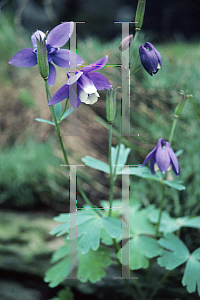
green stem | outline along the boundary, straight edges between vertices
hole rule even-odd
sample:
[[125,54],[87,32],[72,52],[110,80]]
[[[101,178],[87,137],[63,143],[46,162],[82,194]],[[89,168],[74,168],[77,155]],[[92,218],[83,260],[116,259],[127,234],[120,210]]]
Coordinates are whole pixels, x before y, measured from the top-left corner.
[[171,272],[171,270],[168,270],[163,276],[153,291],[148,299],[148,300],[152,300],[154,295],[156,294],[159,289],[162,285],[163,283],[169,275]]
[[159,213],[158,222],[156,226],[155,234],[154,238],[156,239],[158,235],[160,223],[161,220],[162,210],[164,199],[165,188],[165,184],[164,183],[160,183],[162,184],[162,188],[161,197],[160,206]]
[[[49,106],[54,123],[57,134],[62,151],[65,163],[68,169],[69,172],[70,170],[70,165],[68,159],[67,154],[65,150],[62,138],[60,131],[60,127],[57,121],[55,114],[54,108],[53,106]],[[83,198],[88,205],[88,206],[93,207],[94,207],[82,189],[79,184],[77,184],[77,188]],[[47,80],[46,79],[45,84],[47,99],[47,101],[48,103],[51,97],[51,94]],[[97,210],[95,209],[94,211],[100,216],[101,216],[101,213]]]
[[116,176],[115,178],[116,174],[117,166],[119,156],[121,141],[121,137],[122,137],[120,134],[118,141],[118,147],[116,159],[115,164],[113,178],[115,183]]
[[114,191],[114,182],[113,173],[112,156],[111,148],[112,146],[112,124],[109,124],[109,158],[110,174],[110,187],[109,204],[110,208],[109,213],[109,217],[111,216],[112,210],[113,195]]
[[[155,233],[154,237],[156,240],[158,235],[160,223],[161,219],[162,211],[164,196],[165,189],[165,185],[161,182],[162,186],[161,198],[160,205],[159,213],[158,222],[156,225]],[[147,271],[146,287],[146,296],[147,296],[149,291],[151,278],[153,262],[153,259],[151,259],[149,264],[148,273]]]
[[174,116],[173,124],[172,125],[170,134],[169,141],[170,146],[171,146],[173,138],[176,125],[177,124],[178,116]]

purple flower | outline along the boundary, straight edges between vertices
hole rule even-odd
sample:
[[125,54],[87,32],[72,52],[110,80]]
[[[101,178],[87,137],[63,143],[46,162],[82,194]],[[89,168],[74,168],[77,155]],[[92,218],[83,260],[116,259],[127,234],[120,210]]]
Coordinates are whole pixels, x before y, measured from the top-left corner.
[[143,166],[150,160],[151,160],[150,165],[151,173],[155,175],[155,165],[156,163],[160,171],[164,174],[168,169],[172,167],[172,169],[177,176],[180,175],[180,168],[177,157],[172,149],[169,144],[169,142],[167,142],[162,138],[160,138],[157,143],[157,145],[146,157],[142,165]]
[[162,68],[162,58],[160,54],[151,43],[147,42],[146,41],[145,45],[141,45],[139,48],[139,51],[141,62],[145,70],[152,76],[157,73],[160,68]]
[[50,86],[54,85],[56,78],[56,70],[52,62],[58,66],[64,68],[69,68],[69,60],[75,58],[77,64],[83,64],[83,59],[77,55],[72,51],[65,49],[58,49],[65,45],[69,39],[73,32],[74,26],[74,22],[66,22],[57,26],[48,33],[47,38],[44,32],[37,30],[31,37],[32,44],[34,49],[30,48],[26,48],[21,50],[13,56],[9,63],[12,65],[22,67],[31,67],[37,65],[37,40],[41,40],[39,39],[42,38],[42,40],[46,39],[46,44],[48,56],[49,68],[49,75],[48,82]]
[[[53,105],[67,98],[68,98],[72,106],[76,108],[83,102],[87,104],[94,104],[98,99],[99,95],[97,90],[110,89],[111,85],[109,81],[101,74],[94,72],[104,67],[108,59],[108,55],[102,58],[78,71],[76,71],[75,75],[71,76],[72,72],[68,72],[67,75],[69,79],[53,96],[49,101],[48,105]],[[76,90],[76,84],[77,86],[77,93]]]

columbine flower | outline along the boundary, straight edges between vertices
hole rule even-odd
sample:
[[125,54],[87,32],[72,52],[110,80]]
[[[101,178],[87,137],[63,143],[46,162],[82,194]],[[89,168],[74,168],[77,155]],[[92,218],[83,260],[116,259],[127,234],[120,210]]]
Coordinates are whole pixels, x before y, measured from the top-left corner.
[[[69,78],[65,85],[62,86],[53,96],[49,101],[48,105],[53,105],[67,98],[69,98],[71,105],[76,108],[83,102],[87,104],[94,104],[98,99],[99,95],[97,90],[110,89],[111,85],[109,81],[101,74],[94,72],[102,68],[106,63],[108,59],[108,56],[106,56],[85,67],[81,70],[76,72],[76,73],[73,77],[69,71],[67,74],[68,78]],[[69,97],[69,94],[74,91],[76,90],[76,83],[77,85],[77,97]],[[76,95],[76,93],[73,94]],[[70,88],[70,93],[69,92]]]
[[157,73],[160,68],[162,68],[162,58],[160,54],[151,43],[147,42],[146,41],[145,45],[141,45],[139,48],[139,51],[141,62],[145,70],[152,76],[152,75]]
[[169,144],[169,142],[167,142],[162,138],[160,138],[157,143],[157,145],[146,157],[142,165],[143,166],[150,160],[151,160],[150,165],[151,173],[155,175],[155,167],[156,163],[159,169],[163,174],[167,172],[168,169],[172,168],[172,169],[177,176],[180,175],[180,168],[177,157],[172,149]]
[[48,33],[47,38],[44,32],[37,30],[31,37],[32,44],[34,49],[30,48],[26,48],[21,50],[13,56],[9,63],[12,65],[20,67],[31,67],[37,65],[37,40],[43,39],[42,40],[46,39],[46,44],[48,57],[49,67],[49,75],[48,82],[50,86],[54,85],[56,78],[56,70],[52,62],[53,62],[58,66],[64,68],[69,68],[69,60],[75,58],[77,64],[83,64],[83,59],[71,51],[66,49],[58,49],[65,45],[69,39],[73,32],[74,26],[74,22],[66,22],[57,26]]
[[132,34],[130,35],[125,37],[121,42],[119,48],[119,50],[124,51],[129,48],[131,44],[133,39],[133,35]]

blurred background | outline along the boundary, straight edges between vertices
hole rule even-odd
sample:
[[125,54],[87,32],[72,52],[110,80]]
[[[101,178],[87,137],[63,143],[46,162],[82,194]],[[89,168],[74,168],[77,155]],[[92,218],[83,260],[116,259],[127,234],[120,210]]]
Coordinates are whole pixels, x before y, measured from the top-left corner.
[[[119,50],[121,39],[121,25],[113,22],[120,21],[134,21],[137,1],[113,0],[103,1],[31,0],[0,1],[0,151],[0,274],[3,278],[0,282],[0,299],[5,300],[48,300],[57,294],[59,289],[50,289],[43,281],[45,271],[49,268],[52,251],[58,248],[62,243],[62,239],[53,239],[48,233],[55,225],[51,218],[62,212],[69,212],[69,183],[66,169],[60,166],[63,162],[62,154],[59,149],[57,138],[52,125],[36,122],[34,118],[52,119],[46,101],[44,84],[39,75],[37,67],[27,68],[20,68],[9,65],[8,62],[15,53],[26,47],[32,47],[30,36],[37,29],[47,32],[62,22],[67,21],[86,22],[77,26],[77,53],[89,64],[106,55],[110,56],[107,64],[114,65],[121,63],[121,54]],[[180,179],[186,187],[186,191],[178,192],[168,188],[164,209],[175,217],[187,215],[200,215],[200,196],[199,192],[200,172],[200,141],[199,137],[200,119],[200,11],[199,1],[181,0],[162,1],[154,0],[147,0],[144,24],[135,47],[134,58],[138,58],[138,47],[148,41],[153,43],[162,56],[164,69],[152,77],[142,68],[131,79],[131,133],[140,135],[124,139],[123,143],[132,150],[128,160],[128,164],[140,164],[148,152],[154,148],[158,139],[162,137],[168,141],[173,118],[174,110],[181,99],[180,92],[186,83],[189,94],[193,94],[193,100],[197,109],[188,101],[178,121],[172,146],[175,151],[184,149],[179,159],[181,170]],[[107,162],[108,150],[105,103],[105,92],[101,91],[99,101],[90,107],[82,103],[77,112],[80,135],[72,137],[63,136],[70,162],[80,164],[82,156],[89,155]],[[85,167],[78,171],[79,182],[92,202],[98,205],[101,199],[109,199],[109,181],[105,174]],[[145,206],[159,203],[160,193],[155,183],[136,178],[131,178],[131,195]],[[121,85],[121,67],[105,67],[101,71],[112,84],[114,88]],[[191,251],[199,246],[199,230],[183,230],[183,237]],[[195,294],[184,296],[185,290],[181,286],[179,278],[174,277],[173,293],[180,293],[179,299],[197,299]],[[57,68],[57,82],[51,89],[52,94],[66,82],[66,69]],[[113,127],[118,128],[121,109],[121,92],[118,88],[117,99],[117,118]],[[72,288],[74,299],[82,299],[83,287]],[[61,123],[61,133],[65,135],[68,131],[68,120]],[[121,182],[119,178],[115,191],[115,198],[120,198]],[[99,299],[96,287],[90,287],[91,293],[97,293],[90,299]],[[78,194],[78,208],[85,204]],[[130,33],[134,33],[134,26],[130,24]],[[117,145],[117,139],[113,137],[113,145]]]

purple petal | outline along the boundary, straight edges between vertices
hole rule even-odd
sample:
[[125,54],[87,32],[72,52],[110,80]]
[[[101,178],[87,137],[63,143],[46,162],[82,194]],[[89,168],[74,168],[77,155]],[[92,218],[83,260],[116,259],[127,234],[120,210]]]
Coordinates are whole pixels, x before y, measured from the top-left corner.
[[65,84],[66,85],[64,85],[53,95],[48,104],[49,105],[53,105],[60,102],[65,99],[68,98],[69,98],[69,86]]
[[81,103],[81,101],[78,95],[79,87],[78,89],[78,84],[75,83],[75,84],[69,86],[69,99],[70,103],[72,106],[72,107],[76,109],[77,108],[78,108]]
[[152,72],[156,72],[157,71],[158,63],[158,59],[156,55],[152,50],[150,51],[148,51],[142,44],[139,48],[139,51],[141,62],[145,70],[152,76]]
[[166,143],[164,148],[161,147],[163,146],[158,146],[157,149],[155,156],[156,162],[158,166],[158,167],[163,174],[166,173],[166,172],[170,165],[171,160],[170,157],[169,152],[170,146],[169,148],[169,143]]
[[148,42],[146,42],[144,46],[147,48],[148,48],[154,52],[155,52],[156,55],[160,64],[160,65],[162,69],[162,58],[160,54],[152,44]]
[[154,154],[151,159],[150,164],[150,169],[152,174],[155,174],[155,171],[154,166],[156,162],[155,157],[155,151]]
[[[66,84],[68,85],[72,85],[73,84],[82,76],[83,72],[82,71],[78,71],[77,74],[76,74],[73,76],[70,75],[70,76]],[[66,73],[69,74],[70,74],[70,72]]]
[[56,70],[53,64],[49,63],[49,72],[48,83],[51,87],[52,86],[55,84],[56,78]]
[[48,44],[52,47],[58,48],[63,46],[66,44],[73,32],[74,27],[74,23],[72,22],[66,22],[57,26],[49,32],[48,36],[47,37],[47,44]]
[[112,85],[110,83],[103,75],[98,73],[93,73],[93,72],[86,75],[93,81],[93,82],[97,90],[99,90],[110,89]]
[[172,165],[172,169],[177,176],[180,175],[180,168],[177,157],[176,156],[173,150],[171,149],[173,148],[169,148],[169,153],[171,160]]
[[155,158],[155,153],[157,149],[157,147],[155,147],[146,157],[142,165],[142,168],[150,159],[154,159],[155,160],[154,156]]
[[9,64],[20,67],[31,67],[37,65],[37,58],[36,53],[34,53],[32,48],[26,48],[21,50],[13,56],[9,62]]
[[95,86],[93,82],[87,74],[86,75],[82,74],[82,77],[81,75],[78,81],[79,86],[85,93],[90,94],[96,93],[96,91],[97,91]]
[[45,36],[45,33],[39,30],[37,30],[33,35],[32,33],[31,39],[33,47],[34,48],[38,47],[37,46],[37,38],[39,41],[41,36],[42,40],[43,40]]
[[92,72],[100,69],[104,67],[108,60],[108,56],[106,54],[106,56],[89,65],[89,66],[84,67],[82,70],[85,74],[89,72]]
[[55,53],[52,58],[54,63],[60,67],[67,68],[71,67],[69,62],[73,59],[75,63],[75,65],[79,65],[83,63],[85,61],[82,58],[72,51],[65,49],[58,49]]

